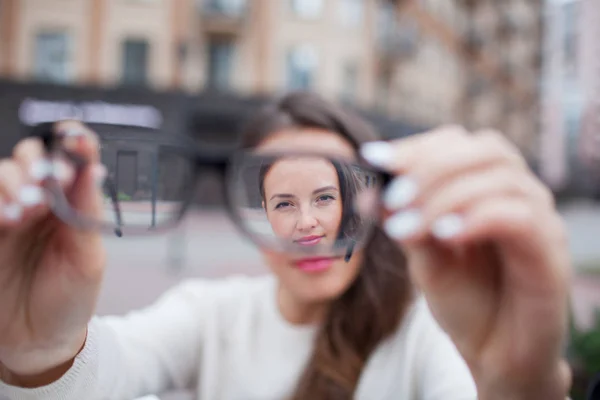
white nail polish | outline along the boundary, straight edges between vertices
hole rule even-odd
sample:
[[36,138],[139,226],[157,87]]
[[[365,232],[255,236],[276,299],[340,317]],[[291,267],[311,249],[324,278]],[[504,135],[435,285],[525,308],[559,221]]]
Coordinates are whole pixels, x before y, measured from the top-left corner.
[[393,160],[394,154],[392,147],[388,142],[379,141],[377,142],[372,142],[366,143],[361,146],[360,153],[363,158],[367,161],[374,166],[384,168],[388,166]]
[[383,199],[384,204],[388,209],[393,210],[408,206],[417,196],[418,192],[418,188],[415,181],[407,177],[398,177],[392,181],[384,194]]
[[3,214],[6,219],[12,221],[16,221],[20,219],[23,213],[23,209],[22,206],[16,203],[12,203],[5,206],[4,206],[3,210]]
[[101,164],[100,164],[93,166],[93,172],[94,178],[98,187],[102,187],[106,178],[107,174],[107,170],[105,166]]
[[19,196],[20,201],[24,206],[29,207],[35,206],[41,204],[44,200],[44,195],[43,190],[39,187],[31,185],[27,185],[23,187],[22,186]]
[[51,174],[55,179],[60,181],[64,181],[68,178],[69,172],[69,168],[65,162],[61,160],[55,160],[52,164]]
[[464,228],[464,222],[461,216],[457,214],[448,214],[436,220],[432,226],[432,233],[436,238],[441,239],[448,239],[453,237],[460,233]]
[[64,135],[67,137],[76,137],[85,135],[85,131],[84,133],[82,130],[75,128],[71,128],[64,131]]
[[421,213],[417,210],[408,210],[396,214],[387,219],[384,225],[384,228],[387,234],[392,238],[402,240],[416,233],[420,228],[422,224],[422,218]]
[[34,161],[31,165],[30,170],[30,176],[36,181],[40,181],[46,178],[51,174],[52,169],[52,165],[49,160],[43,159],[39,159]]

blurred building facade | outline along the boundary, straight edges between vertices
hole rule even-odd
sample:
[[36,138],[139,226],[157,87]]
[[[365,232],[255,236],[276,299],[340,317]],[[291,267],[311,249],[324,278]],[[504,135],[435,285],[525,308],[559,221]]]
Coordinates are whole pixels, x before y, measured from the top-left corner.
[[581,30],[579,34],[580,38],[577,48],[579,55],[576,59],[578,63],[576,66],[579,73],[578,87],[579,91],[578,102],[575,109],[579,111],[579,124],[574,127],[579,129],[579,135],[575,141],[577,145],[576,160],[580,160],[581,170],[588,178],[586,184],[596,198],[600,197],[600,44],[598,40],[600,36],[600,0],[580,0],[580,22]]
[[425,127],[446,123],[462,123],[471,128],[495,127],[502,130],[517,143],[530,159],[536,156],[538,124],[542,0],[536,0],[257,0],[3,0],[0,4],[0,76],[19,81],[41,81],[72,85],[88,85],[105,87],[146,85],[158,91],[181,90],[191,93],[213,91],[237,93],[243,95],[277,95],[291,89],[313,89],[332,99],[347,102]]
[[597,40],[600,35],[600,0],[549,0],[546,6],[545,15],[547,30],[544,45],[544,56],[542,104],[541,159],[541,174],[545,181],[556,190],[583,192],[588,195],[600,195],[600,118],[600,102],[600,47]]

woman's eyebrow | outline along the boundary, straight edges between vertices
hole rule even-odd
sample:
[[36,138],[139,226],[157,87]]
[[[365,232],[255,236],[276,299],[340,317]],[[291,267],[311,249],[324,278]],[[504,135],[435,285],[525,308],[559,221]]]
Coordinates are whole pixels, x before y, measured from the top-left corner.
[[269,199],[272,200],[275,198],[294,198],[295,196],[291,194],[281,193],[283,194],[275,194]]
[[[330,191],[338,191],[338,189],[336,186],[330,185],[331,186],[327,186],[319,188],[313,191],[312,194],[323,193],[321,192]],[[295,195],[284,193],[278,193],[271,196],[270,200],[272,200],[275,198],[284,198],[288,199],[297,197]]]
[[330,185],[331,186],[327,186],[314,190],[313,193],[314,194],[320,193],[326,191],[338,191],[338,189],[336,186]]

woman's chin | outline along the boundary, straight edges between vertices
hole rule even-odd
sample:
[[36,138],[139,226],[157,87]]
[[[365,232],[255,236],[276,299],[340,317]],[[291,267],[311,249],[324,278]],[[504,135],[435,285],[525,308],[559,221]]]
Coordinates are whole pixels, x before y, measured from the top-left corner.
[[358,272],[356,268],[352,268],[342,259],[335,259],[328,268],[321,269],[316,266],[313,268],[300,268],[296,265],[289,266],[285,278],[280,275],[279,277],[281,281],[287,281],[288,290],[303,300],[309,302],[318,302],[331,301],[341,296],[353,282]]

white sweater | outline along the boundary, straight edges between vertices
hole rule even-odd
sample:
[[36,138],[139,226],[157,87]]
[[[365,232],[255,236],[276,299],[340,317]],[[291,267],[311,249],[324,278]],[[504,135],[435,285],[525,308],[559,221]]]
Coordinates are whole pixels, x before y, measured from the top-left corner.
[[[290,395],[312,350],[315,328],[290,325],[282,318],[276,304],[276,282],[271,276],[258,277],[234,277],[222,280],[194,280],[185,282],[170,290],[152,306],[123,317],[96,317],[90,323],[87,342],[71,368],[61,379],[48,386],[35,389],[22,389],[0,383],[0,400],[130,400],[148,394],[158,394],[174,388],[190,388],[196,391],[198,400],[282,400]],[[395,334],[388,340],[380,344],[369,360],[360,379],[355,398],[359,400],[476,400],[476,390],[469,371],[453,344],[433,319],[424,300],[419,298],[414,304]]]

